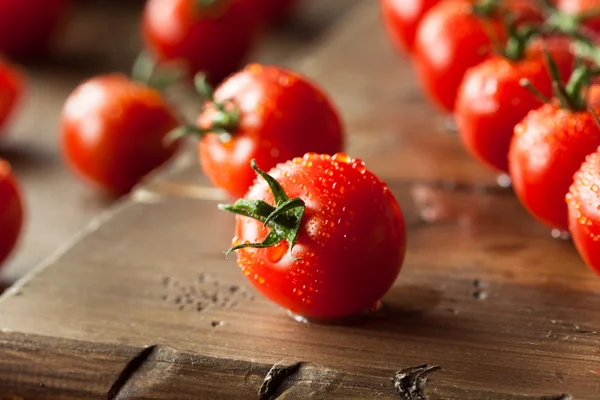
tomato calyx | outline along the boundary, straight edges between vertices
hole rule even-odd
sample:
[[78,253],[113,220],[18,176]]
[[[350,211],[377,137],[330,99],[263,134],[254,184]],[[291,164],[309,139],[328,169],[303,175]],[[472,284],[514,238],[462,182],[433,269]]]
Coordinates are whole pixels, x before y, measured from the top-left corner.
[[518,28],[511,16],[509,14],[505,19],[505,26],[508,36],[505,47],[499,51],[502,56],[507,59],[513,61],[518,61],[524,59],[527,46],[531,40],[541,33],[537,27],[531,26],[525,26]]
[[[587,90],[592,82],[592,78],[600,75],[600,68],[592,68],[582,62],[580,58],[577,59],[578,64],[572,73],[566,85],[561,80],[558,67],[546,48],[544,54],[546,62],[552,81],[553,94],[558,101],[561,108],[574,112],[587,110]],[[552,100],[543,95],[533,86],[529,80],[523,79],[520,84],[525,87],[540,100],[545,103],[551,103]]]
[[277,180],[266,172],[261,170],[256,164],[256,159],[251,160],[251,166],[257,174],[261,176],[267,183],[273,194],[275,201],[275,207],[262,200],[239,199],[232,205],[219,204],[218,208],[225,211],[255,219],[263,222],[263,225],[270,228],[270,232],[262,242],[250,243],[242,243],[232,247],[225,252],[228,257],[231,252],[241,249],[250,247],[255,248],[266,248],[274,246],[285,240],[288,244],[288,254],[294,261],[299,259],[292,256],[292,250],[297,240],[303,215],[306,207],[304,201],[298,197],[293,198],[289,198]]
[[582,25],[589,20],[600,17],[600,7],[596,7],[577,14],[571,14],[560,11],[546,0],[541,0],[540,2],[546,15],[546,24],[555,28],[564,33],[571,34],[580,34]]
[[497,11],[500,4],[500,0],[480,0],[472,3],[472,12],[479,17],[484,18],[489,18],[496,14]]
[[547,0],[539,0],[545,15],[545,20],[543,26],[546,33],[561,33],[570,37],[574,40],[576,51],[579,55],[600,65],[600,50],[598,49],[594,40],[584,28],[583,25],[589,19],[600,17],[600,8],[594,8],[578,14],[569,14],[559,10]]
[[214,98],[214,90],[207,80],[205,74],[199,73],[194,77],[194,85],[197,92],[206,101],[200,113],[210,115],[210,122],[205,126],[199,127],[188,122],[181,126],[176,128],[167,135],[167,140],[170,142],[185,136],[193,135],[199,137],[201,137],[209,133],[218,135],[222,142],[227,142],[231,140],[239,125],[241,117],[241,111],[231,100],[217,101]]

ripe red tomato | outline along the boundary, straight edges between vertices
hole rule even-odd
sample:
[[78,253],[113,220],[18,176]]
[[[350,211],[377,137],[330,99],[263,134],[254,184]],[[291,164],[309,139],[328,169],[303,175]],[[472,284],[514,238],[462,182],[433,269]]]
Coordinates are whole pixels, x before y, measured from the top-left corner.
[[503,43],[506,36],[501,20],[507,11],[513,12],[518,22],[537,21],[541,16],[530,0],[514,0],[503,2],[489,18],[480,17],[474,12],[472,0],[456,0],[439,2],[425,14],[416,32],[413,56],[414,66],[424,92],[436,106],[445,112],[450,113],[454,111],[456,95],[460,84],[466,71],[486,59],[491,53],[494,42]]
[[116,195],[126,193],[147,174],[164,163],[172,157],[178,146],[177,141],[167,145],[164,139],[169,132],[178,126],[178,122],[159,92],[143,84],[132,81],[126,76],[118,74],[110,74],[92,78],[75,89],[64,105],[61,118],[62,142],[63,155],[73,169],[93,184]]
[[259,11],[250,6],[249,2],[241,0],[220,0],[206,6],[201,6],[197,0],[148,0],[143,13],[143,34],[146,45],[159,62],[174,61],[182,61],[191,76],[201,71],[206,75],[211,83],[218,83],[241,66],[252,47],[259,17]]
[[587,155],[595,151],[600,145],[600,129],[596,124],[591,113],[587,111],[573,111],[559,108],[556,104],[546,104],[530,113],[516,126],[509,153],[509,168],[514,190],[521,202],[537,219],[553,228],[565,231],[568,229],[567,206],[564,199],[572,182],[573,176]]
[[425,13],[441,0],[380,0],[382,18],[388,35],[396,47],[401,52],[412,53],[414,45],[417,28]]
[[501,25],[495,21],[487,21],[474,14],[472,2],[465,0],[443,1],[432,8],[423,18],[417,30],[414,47],[414,65],[418,77],[425,93],[435,105],[443,111],[450,113],[454,110],[455,99],[458,88],[467,69],[478,64],[487,58],[492,49],[492,36],[503,37]]
[[[331,156],[312,153],[278,165],[267,174],[259,170],[263,178],[256,181],[244,198],[232,206],[221,206],[221,208],[238,214],[232,250],[237,250],[238,264],[251,283],[266,297],[292,312],[305,317],[320,318],[340,318],[359,312],[375,304],[391,287],[400,271],[404,259],[406,244],[405,225],[401,211],[393,195],[384,183],[366,168],[363,162],[343,154]],[[267,218],[274,210],[276,217]],[[259,246],[251,245],[267,240]]]
[[598,273],[600,273],[600,195],[599,191],[600,183],[600,150],[587,156],[585,161],[575,175],[574,179],[566,198],[568,206],[568,211],[569,229],[575,245],[585,262]]
[[521,59],[513,61],[502,56],[493,56],[467,71],[457,94],[455,117],[462,142],[471,155],[490,167],[502,172],[508,172],[508,152],[515,125],[523,119],[529,111],[539,107],[542,103],[526,88],[520,85],[521,80],[526,79],[546,97],[552,97],[552,80],[549,74],[543,51],[546,47],[558,67],[562,78],[566,81],[574,68],[574,59],[571,49],[571,41],[565,37],[534,41],[527,48]]
[[0,52],[19,59],[30,58],[46,51],[65,17],[70,2],[66,0],[0,0]]
[[[309,152],[333,154],[343,149],[343,129],[336,109],[325,93],[312,82],[296,73],[278,67],[253,64],[227,79],[214,93],[214,100],[207,103],[198,120],[198,127],[209,130],[213,128],[221,133],[212,132],[203,136],[199,144],[199,155],[202,168],[214,185],[225,190],[233,197],[242,197],[255,179],[255,174],[249,165],[253,158],[263,167],[269,169],[277,164]],[[217,109],[219,104],[226,105],[229,110],[224,112]],[[239,113],[238,118],[233,115]]]
[[16,178],[11,172],[10,165],[5,161],[0,159],[0,256],[0,265],[5,261],[16,246],[22,227],[24,215],[23,204],[20,188]]
[[[600,0],[556,0],[556,6],[559,10],[572,15],[578,15],[587,12],[600,10]],[[598,33],[600,33],[600,15],[596,13],[595,17],[587,19],[584,25]]]
[[[0,128],[1,129],[8,123],[9,119],[14,112],[24,92],[26,84],[25,78],[21,71],[18,68],[4,60],[0,60]],[[0,135],[3,132],[0,130]]]

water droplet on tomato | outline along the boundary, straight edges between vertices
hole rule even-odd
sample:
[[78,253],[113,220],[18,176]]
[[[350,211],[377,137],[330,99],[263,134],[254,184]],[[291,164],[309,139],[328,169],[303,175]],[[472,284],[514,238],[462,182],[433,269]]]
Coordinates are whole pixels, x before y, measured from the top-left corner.
[[343,153],[336,153],[332,158],[333,162],[334,161],[345,163],[347,163],[352,160],[351,159],[349,156]]
[[248,65],[248,71],[249,71],[254,74],[260,73],[263,69],[261,65],[256,63],[255,63]]

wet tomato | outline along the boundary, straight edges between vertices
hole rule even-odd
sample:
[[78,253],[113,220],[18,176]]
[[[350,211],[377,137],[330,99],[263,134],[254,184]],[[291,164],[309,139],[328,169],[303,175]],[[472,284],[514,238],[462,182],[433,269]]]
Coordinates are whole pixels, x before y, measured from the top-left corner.
[[20,59],[29,58],[39,55],[47,50],[64,20],[70,1],[66,0],[0,0],[0,52],[12,57]]
[[330,156],[311,153],[278,165],[268,173],[256,169],[262,178],[257,180],[243,199],[232,205],[219,207],[225,210],[238,214],[232,251],[236,251],[239,266],[253,285],[266,297],[294,313],[308,318],[340,318],[360,312],[378,302],[394,283],[404,259],[406,243],[405,226],[402,213],[393,195],[384,183],[366,168],[363,162],[341,154]]
[[10,165],[5,161],[0,159],[0,265],[6,260],[17,244],[22,229],[24,214],[24,207],[20,187],[11,171]]
[[551,227],[564,231],[568,229],[567,207],[565,197],[573,180],[573,176],[586,157],[600,146],[600,129],[596,124],[590,111],[575,111],[559,107],[555,104],[546,104],[532,111],[516,126],[509,153],[509,170],[515,192],[522,203],[537,219]]
[[454,112],[456,94],[464,75],[467,70],[483,61],[491,54],[494,42],[502,44],[506,38],[506,33],[501,22],[507,12],[513,13],[516,21],[523,22],[537,21],[540,17],[537,9],[528,0],[515,0],[499,3],[501,6],[484,11],[475,8],[474,2],[469,0],[455,0],[438,3],[425,14],[416,32],[413,57],[414,66],[424,92],[439,109],[447,113]]
[[439,0],[380,0],[382,18],[388,35],[396,47],[399,51],[411,53],[414,46],[416,30],[421,20],[427,11],[441,1]]
[[224,81],[217,89],[212,100],[207,103],[198,119],[198,126],[207,132],[199,141],[199,152],[200,162],[204,171],[214,185],[225,190],[233,197],[242,197],[255,179],[255,173],[250,167],[250,160],[255,159],[264,169],[270,169],[277,164],[309,152],[333,154],[342,150],[343,142],[343,129],[336,109],[323,91],[307,79],[294,72],[277,67],[253,64]]
[[165,138],[169,132],[178,126],[178,121],[160,93],[144,84],[132,81],[128,77],[118,74],[110,74],[92,78],[76,88],[68,98],[63,108],[61,119],[62,143],[63,155],[71,168],[99,188],[116,195],[127,193],[146,175],[172,157],[178,146],[178,142],[166,143]]
[[533,95],[530,90],[520,84],[525,79],[544,96],[552,97],[552,81],[544,55],[543,50],[547,49],[558,67],[562,78],[567,81],[574,67],[574,59],[571,49],[571,41],[563,37],[533,41],[522,54],[515,55],[511,58],[499,55],[493,56],[467,71],[457,94],[455,116],[461,140],[469,153],[486,165],[501,172],[508,172],[508,152],[515,125],[523,119],[528,112],[541,106],[542,102]]
[[143,15],[143,35],[146,45],[159,63],[181,61],[191,76],[201,71],[206,75],[211,83],[217,83],[238,69],[243,63],[252,47],[260,15],[259,7],[251,7],[247,0],[217,0],[205,5],[195,0],[149,0],[146,4]]
[[21,71],[15,66],[10,64],[6,61],[0,59],[0,136],[2,133],[2,129],[9,121],[9,119],[16,109],[25,89],[26,83],[25,77]]
[[591,268],[600,274],[600,154],[600,150],[588,155],[575,176],[567,197],[569,230],[575,245],[584,260]]

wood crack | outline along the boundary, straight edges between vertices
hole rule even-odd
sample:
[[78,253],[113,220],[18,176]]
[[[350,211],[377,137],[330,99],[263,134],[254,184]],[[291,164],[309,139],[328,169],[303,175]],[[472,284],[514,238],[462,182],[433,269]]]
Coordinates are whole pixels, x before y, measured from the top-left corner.
[[265,377],[263,382],[258,392],[258,400],[273,400],[279,397],[280,392],[279,390],[286,380],[291,376],[297,373],[304,364],[301,362],[297,362],[290,364],[277,364],[273,365]]
[[424,364],[420,366],[407,368],[398,371],[392,379],[396,392],[401,400],[426,400],[427,398],[425,394],[425,385],[428,379],[429,375],[441,369],[441,367]]
[[541,398],[541,400],[573,400],[573,397],[569,394],[558,394],[560,395],[550,396],[546,396]]
[[153,345],[142,350],[135,355],[125,366],[112,384],[107,393],[107,400],[123,400],[132,398],[144,393],[159,385],[172,374],[174,368],[177,360],[182,356],[177,350],[168,347]]
[[107,400],[117,400],[123,390],[127,386],[127,382],[131,379],[150,358],[155,353],[159,350],[157,345],[153,345],[142,350],[129,361],[111,386],[107,394]]

